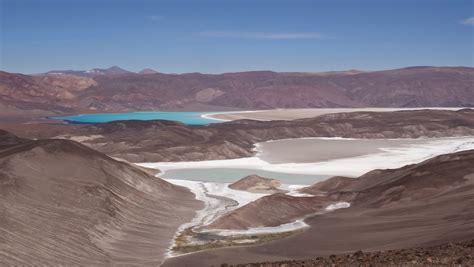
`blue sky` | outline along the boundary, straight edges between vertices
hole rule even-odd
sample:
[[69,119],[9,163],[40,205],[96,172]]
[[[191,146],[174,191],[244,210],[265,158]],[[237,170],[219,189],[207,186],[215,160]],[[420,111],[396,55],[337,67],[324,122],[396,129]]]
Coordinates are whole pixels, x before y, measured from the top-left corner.
[[457,66],[473,66],[474,1],[470,0],[328,0],[324,1],[292,0],[187,0],[162,1],[126,0],[64,0],[60,1],[42,0],[0,0],[1,30],[1,48],[0,69],[13,72],[37,73],[55,69],[86,69],[116,65],[135,71],[145,68],[151,68],[168,73],[196,72],[215,73],[256,70],[293,71],[322,71],[351,69],[376,70],[418,65]]

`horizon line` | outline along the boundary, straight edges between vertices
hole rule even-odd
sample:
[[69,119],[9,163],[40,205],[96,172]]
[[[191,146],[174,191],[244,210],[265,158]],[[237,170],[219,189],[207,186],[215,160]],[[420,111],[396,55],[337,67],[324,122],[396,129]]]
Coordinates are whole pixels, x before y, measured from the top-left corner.
[[[182,72],[161,72],[153,68],[149,67],[144,68],[137,71],[132,71],[121,67],[117,65],[114,65],[109,67],[96,67],[89,69],[54,69],[44,72],[28,73],[11,71],[0,69],[1,72],[5,72],[15,74],[20,74],[33,76],[42,75],[54,74],[53,72],[75,71],[76,72],[85,72],[96,69],[106,70],[112,68],[117,67],[132,74],[139,74],[139,72],[146,69],[150,69],[156,71],[156,74],[182,75],[189,74],[216,75],[228,74],[235,73],[258,72],[288,73],[316,74],[320,73],[343,72],[356,71],[364,73],[365,72],[370,72],[385,71],[402,69],[413,68],[474,68],[474,65],[470,66],[458,65],[411,65],[400,67],[389,68],[373,69],[361,69],[357,68],[339,69],[328,70],[314,71],[300,71],[296,70],[288,71],[280,71],[269,69],[241,70],[234,71],[216,72],[202,72],[198,71]],[[144,75],[151,75],[149,74],[141,74]]]

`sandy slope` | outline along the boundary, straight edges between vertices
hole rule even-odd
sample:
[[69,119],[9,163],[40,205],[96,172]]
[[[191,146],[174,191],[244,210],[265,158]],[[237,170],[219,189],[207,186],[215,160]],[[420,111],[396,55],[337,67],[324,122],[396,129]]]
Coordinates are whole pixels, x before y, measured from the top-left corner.
[[179,225],[190,220],[201,205],[188,189],[170,184],[124,162],[120,162],[76,142],[63,140],[46,140],[32,141],[17,139],[0,130],[0,265],[93,265],[132,264],[157,266],[163,259]]

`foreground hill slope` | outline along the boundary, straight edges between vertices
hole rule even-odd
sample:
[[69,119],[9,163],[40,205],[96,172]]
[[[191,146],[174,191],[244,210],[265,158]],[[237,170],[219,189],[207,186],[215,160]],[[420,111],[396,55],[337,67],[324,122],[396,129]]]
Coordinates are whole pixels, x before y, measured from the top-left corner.
[[76,142],[64,140],[42,140],[34,141],[17,139],[4,132],[0,132],[1,143],[0,151],[0,262],[7,265],[41,264],[48,265],[101,265],[118,264],[157,265],[161,262],[178,226],[190,220],[200,205],[188,190],[168,183],[126,163],[117,161]]
[[56,70],[48,75],[32,76],[0,72],[0,108],[7,110],[12,114],[24,114],[33,110],[42,111],[46,113],[85,112],[115,112],[161,110],[206,110],[294,108],[341,107],[429,107],[442,106],[463,107],[472,106],[474,102],[474,69],[466,67],[414,67],[392,70],[368,72],[298,73],[280,73],[268,71],[229,73],[215,75],[195,73],[181,74],[165,74],[161,73],[141,74],[132,73],[116,67],[106,69],[96,69],[90,72],[65,71],[59,74]]
[[273,266],[298,267],[304,266],[306,267],[329,266],[422,266],[474,266],[474,260],[472,256],[474,253],[474,239],[466,242],[448,243],[436,246],[383,251],[369,252],[358,251],[345,255],[332,255],[324,257],[319,257],[302,260],[291,260],[279,262],[269,262],[249,263],[233,265],[222,264],[223,267],[250,267]]
[[[320,194],[315,200],[315,207],[321,203],[321,199],[351,202],[351,207],[309,217],[304,221],[312,227],[302,233],[289,238],[257,246],[236,248],[228,248],[201,252],[168,260],[164,266],[184,266],[194,261],[200,262],[202,266],[218,265],[225,262],[232,264],[251,262],[263,262],[313,258],[315,256],[327,256],[333,254],[344,254],[359,250],[374,251],[430,246],[451,242],[465,241],[474,239],[474,166],[474,149],[450,154],[442,155],[420,163],[393,170],[376,170],[355,179],[337,177],[307,188],[303,192]],[[214,223],[218,226],[239,229],[260,224],[283,223],[280,218],[295,219],[294,210],[300,211],[312,206],[308,197],[297,200],[293,197],[281,197],[276,193],[272,199],[279,202],[268,203],[263,200],[253,202],[230,213]],[[259,218],[261,211],[273,209],[273,216],[270,212]],[[311,214],[314,210],[306,209],[306,214]],[[293,207],[289,211],[284,207]]]
[[262,121],[242,120],[215,124],[207,126],[187,126],[179,123],[159,121],[120,121],[87,126],[74,131],[62,138],[70,138],[83,139],[85,144],[106,154],[133,162],[185,161],[224,159],[254,156],[253,148],[255,143],[271,140],[290,138],[313,137],[381,138],[405,138],[465,136],[474,135],[474,109],[464,109],[457,111],[435,110],[401,111],[395,112],[355,112],[330,114],[319,116],[314,118],[289,121]]

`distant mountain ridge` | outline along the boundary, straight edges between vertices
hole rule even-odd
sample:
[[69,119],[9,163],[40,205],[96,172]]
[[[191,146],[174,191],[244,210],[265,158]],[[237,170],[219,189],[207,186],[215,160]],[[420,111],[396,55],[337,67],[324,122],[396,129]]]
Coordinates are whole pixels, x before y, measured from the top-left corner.
[[138,72],[138,74],[154,74],[158,73],[156,70],[148,68],[146,68]]
[[105,68],[96,68],[89,70],[55,70],[44,73],[39,74],[42,75],[74,75],[88,77],[92,77],[98,75],[113,75],[132,74],[133,72],[123,69],[117,66],[111,66],[113,67]]
[[190,73],[184,74],[172,74],[156,73],[152,70],[146,69],[137,74],[114,66],[107,69],[94,69],[90,71],[55,71],[39,76],[34,76],[0,72],[0,110],[5,114],[23,114],[35,110],[39,113],[47,114],[89,112],[119,112],[169,110],[191,110],[200,111],[238,109],[311,108],[366,107],[474,107],[474,68],[464,67],[412,67],[391,70],[367,72],[356,71],[315,73],[280,73],[269,71],[261,71],[215,74]]

